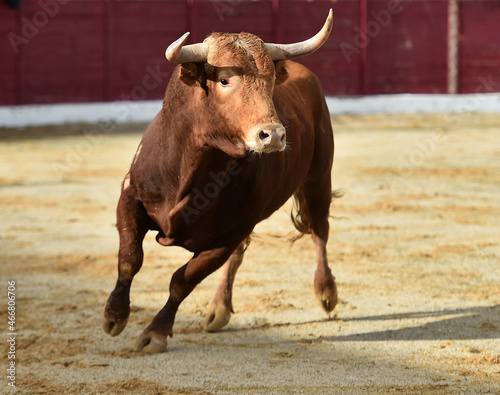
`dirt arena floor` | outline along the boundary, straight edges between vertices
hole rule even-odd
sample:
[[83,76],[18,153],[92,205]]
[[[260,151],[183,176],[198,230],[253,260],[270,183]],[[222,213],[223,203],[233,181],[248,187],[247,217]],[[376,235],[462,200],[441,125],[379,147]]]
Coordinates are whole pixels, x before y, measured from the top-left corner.
[[289,203],[259,227],[236,279],[234,297],[235,314],[227,327],[219,333],[203,332],[204,316],[220,278],[219,271],[200,284],[180,308],[167,352],[156,356],[133,351],[135,339],[166,301],[170,275],[191,256],[180,248],[159,246],[150,233],[145,241],[145,263],[133,285],[131,297],[132,312],[127,329],[119,336],[111,339],[100,327],[104,303],[115,282],[118,239],[115,227],[115,210],[121,183],[146,125],[76,125],[27,129],[23,131],[0,130],[0,242],[2,278],[0,308],[2,318],[2,375],[0,393],[14,393],[5,374],[9,366],[8,281],[15,281],[15,381],[18,394],[359,394],[499,394],[500,386],[500,115],[465,114],[340,116],[333,118],[336,138],[336,156],[333,174],[334,188],[344,190],[345,196],[333,203],[328,257],[338,284],[340,301],[332,317],[327,317],[315,300],[312,283],[316,259],[312,242],[307,236],[293,244],[288,240],[296,234],[289,218]]

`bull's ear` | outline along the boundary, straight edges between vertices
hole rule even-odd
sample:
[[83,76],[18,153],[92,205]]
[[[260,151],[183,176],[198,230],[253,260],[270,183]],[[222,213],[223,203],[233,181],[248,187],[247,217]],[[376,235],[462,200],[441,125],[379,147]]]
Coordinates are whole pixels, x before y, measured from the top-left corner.
[[277,61],[273,63],[275,63],[275,67],[276,79],[275,84],[278,85],[284,82],[288,77],[288,73],[286,67],[286,62],[284,61]]
[[186,63],[181,65],[180,76],[181,80],[188,85],[193,85],[197,83],[204,84],[205,82],[205,74],[204,69],[202,65],[197,63]]

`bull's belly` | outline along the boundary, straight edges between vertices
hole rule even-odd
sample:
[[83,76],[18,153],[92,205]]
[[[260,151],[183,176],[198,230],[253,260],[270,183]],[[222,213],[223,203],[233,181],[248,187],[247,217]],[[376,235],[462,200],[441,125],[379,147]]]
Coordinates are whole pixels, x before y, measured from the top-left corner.
[[159,231],[156,239],[158,243],[164,246],[179,246],[196,253],[226,244],[231,245],[240,243],[250,235],[256,225],[270,216],[286,202],[290,196],[282,196],[269,202],[251,201],[244,205],[237,201],[222,198],[210,204],[195,196],[184,204],[175,205],[172,209],[156,204],[144,204],[150,217],[159,228],[152,229]]

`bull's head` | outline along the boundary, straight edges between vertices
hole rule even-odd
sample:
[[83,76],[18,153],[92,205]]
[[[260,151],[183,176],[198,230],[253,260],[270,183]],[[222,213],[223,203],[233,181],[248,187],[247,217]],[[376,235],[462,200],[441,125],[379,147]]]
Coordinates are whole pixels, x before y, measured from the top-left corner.
[[280,69],[279,61],[296,58],[312,53],[321,47],[327,39],[332,29],[333,21],[332,9],[330,11],[327,20],[318,34],[306,41],[290,44],[273,44],[265,43],[258,37],[249,33],[231,34],[214,33],[207,37],[203,43],[184,45],[188,38],[188,32],[169,46],[165,54],[169,61],[182,65],[180,74],[187,83],[195,84],[203,90],[212,114],[222,121],[223,126],[218,122],[218,130],[209,133],[223,133],[225,141],[229,141],[240,152],[252,152],[265,153],[284,150],[286,146],[286,131],[276,112],[273,100],[273,95],[275,84],[286,78],[286,71]]

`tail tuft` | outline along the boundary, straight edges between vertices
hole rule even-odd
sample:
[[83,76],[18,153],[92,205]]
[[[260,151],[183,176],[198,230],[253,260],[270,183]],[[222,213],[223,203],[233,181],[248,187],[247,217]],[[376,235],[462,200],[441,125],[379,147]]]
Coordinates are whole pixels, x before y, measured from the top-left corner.
[[339,189],[337,190],[332,191],[332,200],[342,198],[344,195],[344,191],[343,191]]
[[[292,204],[291,219],[295,227],[295,228],[301,233],[292,239],[293,242],[301,238],[306,234],[312,234],[311,219],[310,213],[309,211],[302,188],[299,188],[293,196]],[[341,198],[344,194],[344,192],[340,190],[332,191],[331,200]]]

